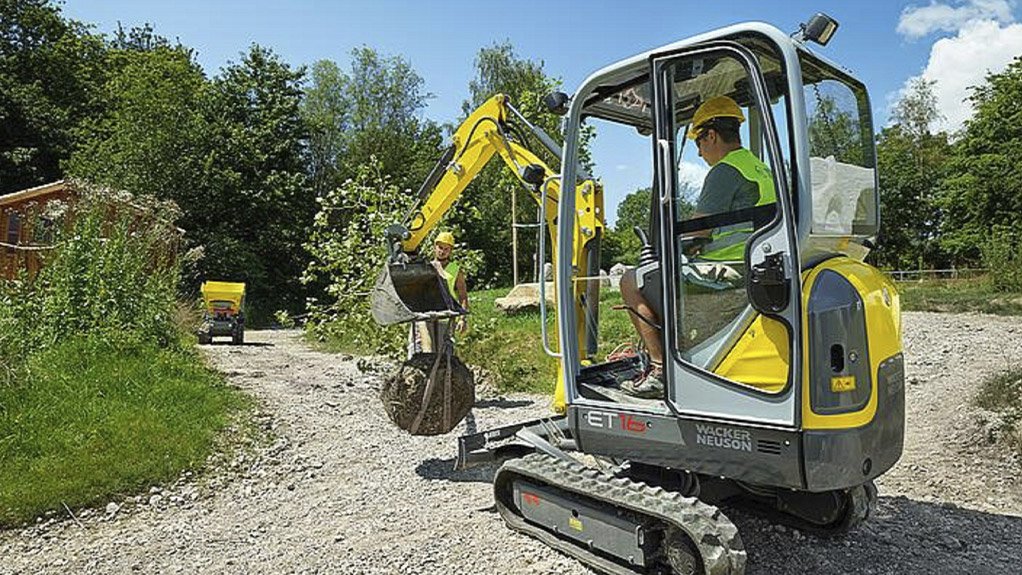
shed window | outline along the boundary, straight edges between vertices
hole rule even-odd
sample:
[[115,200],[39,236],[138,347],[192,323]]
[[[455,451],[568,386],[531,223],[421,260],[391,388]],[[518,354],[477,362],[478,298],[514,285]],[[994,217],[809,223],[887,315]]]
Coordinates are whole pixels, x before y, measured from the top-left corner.
[[8,215],[7,228],[6,243],[13,245],[19,244],[21,223],[18,213],[13,212]]

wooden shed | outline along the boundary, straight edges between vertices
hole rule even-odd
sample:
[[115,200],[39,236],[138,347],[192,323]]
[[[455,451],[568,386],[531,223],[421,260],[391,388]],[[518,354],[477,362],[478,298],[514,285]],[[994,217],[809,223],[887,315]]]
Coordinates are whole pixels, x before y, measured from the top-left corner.
[[27,270],[31,276],[39,270],[41,254],[49,249],[52,242],[54,223],[50,215],[56,207],[55,202],[67,203],[73,193],[62,179],[56,182],[0,196],[0,278],[10,279],[16,277],[20,270]]

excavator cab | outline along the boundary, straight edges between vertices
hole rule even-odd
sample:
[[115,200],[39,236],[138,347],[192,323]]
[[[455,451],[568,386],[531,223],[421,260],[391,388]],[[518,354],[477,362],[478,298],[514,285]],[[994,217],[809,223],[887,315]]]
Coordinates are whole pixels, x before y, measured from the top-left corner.
[[[892,467],[901,455],[904,430],[904,377],[898,293],[887,277],[863,261],[873,245],[879,222],[876,165],[870,102],[864,84],[808,47],[809,41],[826,44],[838,23],[818,14],[793,37],[764,23],[739,24],[700,35],[615,63],[589,76],[566,102],[562,183],[578,182],[577,160],[593,123],[609,123],[638,133],[653,169],[650,239],[635,273],[641,289],[659,317],[665,386],[662,397],[640,398],[623,393],[621,383],[637,376],[644,363],[636,357],[591,363],[578,343],[579,310],[570,304],[573,285],[583,280],[572,265],[573,227],[581,211],[569,195],[558,204],[557,317],[565,415],[466,435],[459,439],[459,466],[506,459],[493,480],[497,508],[506,524],[607,573],[742,573],[747,557],[736,529],[716,505],[744,505],[775,520],[818,535],[840,535],[868,517],[877,495],[872,481]],[[740,141],[749,161],[730,164],[760,191],[747,201],[718,201],[684,182],[683,175],[706,165],[690,132],[700,105],[724,95],[741,108]]]

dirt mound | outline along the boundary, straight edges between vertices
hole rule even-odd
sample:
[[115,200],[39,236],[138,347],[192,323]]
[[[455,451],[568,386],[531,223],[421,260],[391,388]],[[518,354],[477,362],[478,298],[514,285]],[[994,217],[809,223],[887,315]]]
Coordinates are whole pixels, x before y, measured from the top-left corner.
[[[472,373],[456,356],[450,355],[450,370],[446,358],[441,357],[438,366],[436,353],[419,353],[400,365],[396,372],[386,378],[381,393],[381,398],[385,410],[392,421],[400,428],[414,435],[437,435],[449,432],[466,416],[475,402],[474,378]],[[431,384],[430,377],[435,367],[436,371]]]

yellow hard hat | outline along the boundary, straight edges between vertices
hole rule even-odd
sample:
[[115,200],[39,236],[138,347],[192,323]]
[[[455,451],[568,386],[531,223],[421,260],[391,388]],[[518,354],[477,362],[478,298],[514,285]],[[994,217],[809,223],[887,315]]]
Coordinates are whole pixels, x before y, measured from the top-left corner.
[[435,240],[435,243],[440,244],[440,243],[448,245],[454,248],[455,242],[454,237],[452,233],[446,231],[438,234]]
[[702,103],[696,111],[688,131],[688,138],[695,140],[698,136],[703,124],[712,119],[717,118],[736,118],[740,123],[746,121],[741,109],[733,99],[727,96],[717,96]]

